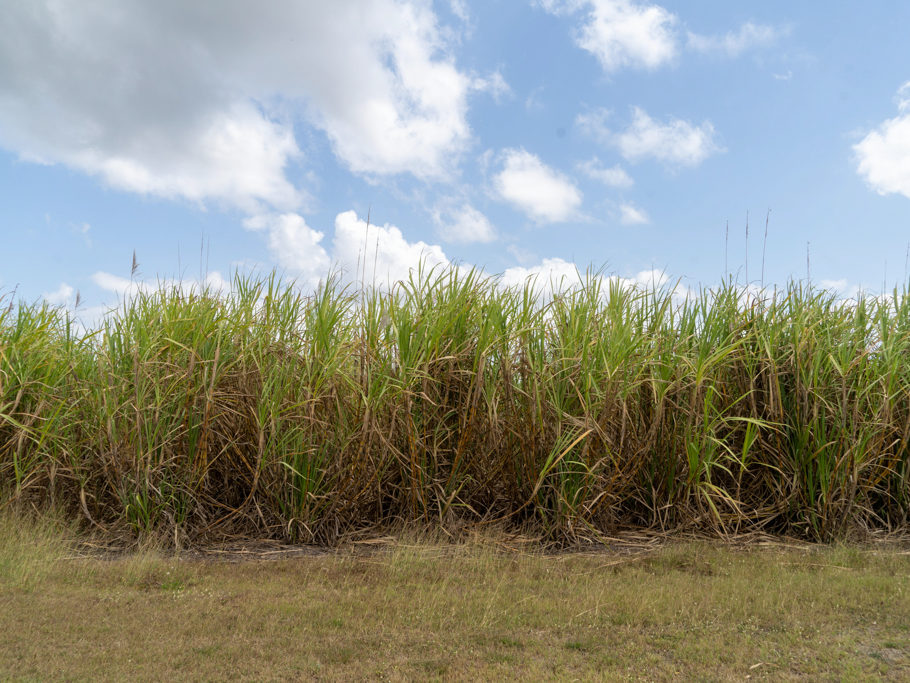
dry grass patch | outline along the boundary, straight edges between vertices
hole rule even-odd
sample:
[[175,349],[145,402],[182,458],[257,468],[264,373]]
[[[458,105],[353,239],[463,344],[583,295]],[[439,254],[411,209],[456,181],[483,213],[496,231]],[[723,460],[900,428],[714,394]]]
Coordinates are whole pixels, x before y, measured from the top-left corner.
[[[230,678],[411,679],[663,679],[681,675],[703,679],[788,678],[906,679],[910,674],[910,560],[907,550],[857,547],[739,548],[693,543],[668,545],[653,552],[633,554],[597,553],[551,555],[498,552],[483,546],[399,546],[374,552],[346,551],[275,561],[199,561],[146,552],[110,559],[77,559],[61,544],[31,555],[21,548],[13,561],[6,542],[0,580],[0,678],[180,678],[194,680]],[[30,570],[14,570],[20,559]]]

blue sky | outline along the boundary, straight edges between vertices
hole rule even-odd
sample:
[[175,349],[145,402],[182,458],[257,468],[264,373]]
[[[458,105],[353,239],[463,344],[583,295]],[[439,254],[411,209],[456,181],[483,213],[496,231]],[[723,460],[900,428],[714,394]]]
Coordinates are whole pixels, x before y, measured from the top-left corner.
[[[910,5],[904,2],[828,3],[639,2],[631,0],[348,0],[270,3],[127,0],[11,0],[0,11],[0,292],[74,306],[88,317],[141,283],[166,278],[219,282],[236,270],[279,270],[310,288],[335,265],[352,275],[367,244],[368,280],[403,277],[416,262],[473,264],[517,282],[530,274],[563,275],[593,265],[630,280],[649,281],[657,270],[690,286],[718,284],[727,269],[742,282],[761,283],[764,226],[769,209],[764,284],[805,277],[808,243],[812,280],[851,297],[859,286],[875,292],[905,280],[910,228]],[[130,274],[134,249],[141,267]]]

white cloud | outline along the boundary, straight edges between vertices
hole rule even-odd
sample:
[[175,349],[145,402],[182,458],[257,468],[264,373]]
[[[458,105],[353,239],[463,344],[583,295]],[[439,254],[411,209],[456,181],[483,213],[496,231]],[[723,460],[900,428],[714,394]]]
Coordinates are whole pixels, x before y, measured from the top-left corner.
[[822,288],[829,290],[840,291],[846,289],[848,285],[848,281],[845,279],[839,279],[835,280],[829,279],[822,279],[819,284]]
[[584,18],[575,35],[576,45],[596,56],[605,72],[613,72],[625,67],[634,67],[654,69],[672,61],[678,52],[676,33],[677,17],[666,9],[658,5],[627,0],[541,0],[539,4],[549,11],[558,14],[583,12]]
[[717,53],[732,57],[736,57],[750,49],[769,46],[779,38],[782,32],[773,26],[757,24],[750,21],[745,23],[735,32],[731,31],[721,36],[716,35],[707,36],[689,32],[687,42],[689,48],[699,52],[708,53]]
[[167,149],[171,143],[152,137],[132,143],[129,150],[80,150],[65,154],[64,162],[91,173],[101,175],[112,187],[142,194],[152,194],[167,198],[183,198],[200,202],[212,198],[235,204],[246,211],[255,211],[261,201],[273,206],[289,208],[300,204],[302,196],[284,176],[284,166],[300,152],[289,128],[266,119],[250,103],[232,106],[231,111],[215,114],[181,150]]
[[910,110],[910,81],[903,84],[898,90],[895,98],[899,111],[904,112]]
[[598,158],[594,157],[592,159],[579,163],[576,168],[589,177],[600,182],[609,187],[626,189],[633,186],[634,180],[619,164],[609,168],[604,167]]
[[611,110],[604,108],[597,108],[587,112],[577,115],[575,121],[575,125],[584,133],[604,145],[611,144],[613,140],[613,135],[610,129],[607,125],[607,120],[612,114]]
[[231,285],[217,270],[209,273],[202,279],[170,279],[144,280],[133,278],[126,278],[103,271],[97,271],[90,278],[96,286],[105,291],[115,294],[119,298],[130,297],[142,292],[155,292],[162,288],[179,287],[187,291],[192,291],[205,288],[213,292],[230,291]]
[[[353,171],[366,174],[412,173],[420,178],[443,176],[450,171],[471,137],[466,118],[468,99],[477,84],[458,69],[430,3],[422,0],[334,0],[330,3],[270,3],[254,6],[242,0],[223,0],[213,12],[210,3],[190,3],[179,0],[99,0],[90,4],[38,0],[10,3],[0,24],[0,144],[28,160],[62,163],[100,177],[116,188],[174,198],[228,203],[250,212],[296,210],[307,197],[287,176],[288,164],[301,156],[291,122],[301,120],[325,132],[337,156]],[[505,84],[493,74],[483,86],[500,93]]]
[[42,294],[45,301],[53,306],[61,306],[69,304],[75,292],[74,288],[63,281],[56,291]]
[[244,220],[244,226],[249,229],[267,231],[267,242],[270,253],[279,266],[290,271],[296,276],[300,276],[306,285],[313,287],[329,273],[330,263],[329,255],[321,244],[324,234],[309,227],[303,217],[294,213],[261,215]]
[[631,204],[622,204],[620,207],[620,220],[623,225],[634,225],[647,224],[649,221],[647,214],[642,210]]
[[469,22],[471,18],[470,11],[469,11],[465,0],[449,0],[450,11],[461,21],[465,23]]
[[582,276],[574,263],[566,261],[560,258],[544,258],[540,264],[528,267],[517,266],[505,270],[500,281],[504,287],[523,286],[526,282],[531,281],[537,286],[549,291],[557,291],[578,286],[582,281]]
[[672,118],[665,123],[661,123],[651,118],[643,109],[636,107],[633,110],[633,122],[623,132],[612,136],[613,142],[625,158],[631,161],[637,161],[647,158],[653,158],[671,165],[680,166],[697,166],[711,155],[723,151],[715,140],[715,129],[708,120],[697,126],[684,120]]
[[353,210],[336,215],[332,257],[333,264],[339,266],[348,278],[379,286],[386,286],[397,281],[407,279],[411,271],[417,269],[422,263],[425,267],[448,266],[450,262],[439,245],[430,245],[420,241],[413,243],[407,241],[399,228],[388,224],[381,226],[369,224],[358,218]]
[[628,277],[613,275],[607,276],[580,270],[576,264],[559,258],[545,258],[539,264],[528,267],[517,266],[506,270],[500,278],[500,285],[504,287],[520,287],[530,282],[546,301],[556,294],[570,290],[579,286],[590,278],[600,280],[602,296],[608,297],[611,284],[626,289],[637,289],[647,291],[662,289],[670,289],[675,304],[680,304],[695,293],[678,282],[672,284],[665,272],[656,269],[644,270]]
[[858,301],[863,294],[863,290],[859,285],[849,283],[847,279],[824,279],[820,280],[819,285],[822,289],[835,294],[839,300],[848,300]]
[[490,93],[497,103],[501,101],[512,94],[511,88],[505,80],[500,71],[496,71],[486,77],[475,77],[472,82],[472,88],[477,91]]
[[526,264],[532,263],[538,258],[536,254],[530,250],[518,244],[511,244],[506,247],[506,251],[514,257],[519,263]]
[[[652,69],[674,62],[680,50],[679,20],[677,16],[660,5],[637,0],[538,0],[537,4],[553,14],[582,14],[583,18],[575,33],[576,45],[596,56],[605,72],[614,72],[626,67]],[[723,54],[729,57],[736,57],[748,50],[772,45],[787,30],[747,21],[735,31],[730,31],[723,35],[703,35],[687,31],[686,47],[697,52]]]
[[488,243],[496,240],[496,233],[488,218],[482,213],[469,204],[465,203],[459,206],[446,206],[438,207],[434,213],[434,220],[437,225],[439,236],[446,241],[456,243]]
[[910,80],[898,90],[896,100],[900,115],[884,121],[853,147],[858,163],[857,170],[873,190],[882,195],[895,193],[910,198]]
[[147,283],[142,281],[129,278],[125,278],[103,271],[98,271],[91,276],[91,280],[96,286],[105,291],[115,294],[119,297],[126,295],[133,295],[141,291],[146,291],[154,288],[155,283]]
[[698,126],[679,118],[670,118],[664,123],[654,120],[641,107],[632,107],[632,123],[621,132],[615,132],[608,127],[607,120],[612,114],[608,109],[600,108],[578,115],[575,121],[580,130],[601,144],[617,147],[625,159],[634,162],[647,158],[653,158],[673,166],[697,166],[710,155],[724,151],[715,140],[716,134],[712,123],[706,120]]
[[538,111],[544,109],[544,101],[543,96],[545,88],[542,86],[538,86],[532,90],[525,100],[524,104],[526,111]]
[[548,167],[536,156],[522,149],[505,149],[501,156],[503,168],[494,178],[494,189],[499,197],[512,204],[538,223],[567,221],[576,215],[582,201],[582,194],[567,176]]

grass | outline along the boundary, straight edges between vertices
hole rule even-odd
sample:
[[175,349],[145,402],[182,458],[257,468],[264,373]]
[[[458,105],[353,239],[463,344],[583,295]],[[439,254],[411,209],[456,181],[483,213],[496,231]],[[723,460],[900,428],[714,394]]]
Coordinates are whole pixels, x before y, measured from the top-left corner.
[[47,523],[22,522],[2,527],[0,577],[0,678],[23,679],[274,679],[487,680],[521,678],[539,680],[788,679],[905,680],[910,674],[910,554],[896,546],[731,545],[700,542],[673,543],[626,552],[544,554],[502,550],[503,544],[477,542],[454,545],[394,542],[369,551],[344,549],[291,559],[232,562],[183,558],[149,549],[115,557],[82,555]]
[[722,536],[759,530],[827,541],[863,534],[906,530],[910,503],[910,299],[906,291],[850,303],[798,283],[761,297],[747,296],[730,282],[680,302],[668,288],[640,289],[592,272],[580,285],[547,298],[534,285],[509,289],[473,271],[420,272],[388,291],[344,289],[335,278],[310,297],[273,277],[236,278],[230,293],[168,288],[138,292],[92,330],[83,331],[65,310],[10,301],[0,312],[0,507],[55,509],[91,530],[185,546],[232,534],[332,545],[355,533],[396,527],[433,528],[457,536],[466,525],[494,521],[562,545],[596,541],[620,527],[697,531]]

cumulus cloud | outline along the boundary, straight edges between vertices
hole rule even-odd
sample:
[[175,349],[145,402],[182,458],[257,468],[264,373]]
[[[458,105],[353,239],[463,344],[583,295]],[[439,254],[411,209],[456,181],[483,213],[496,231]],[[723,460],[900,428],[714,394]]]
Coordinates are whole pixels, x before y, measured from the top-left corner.
[[293,121],[303,121],[325,133],[339,159],[355,172],[367,174],[411,173],[422,178],[446,175],[471,136],[466,117],[469,94],[478,87],[501,93],[506,85],[497,75],[476,81],[458,69],[430,3],[417,0],[334,0],[330,3],[268,3],[255,7],[242,0],[223,0],[214,12],[211,4],[168,0],[100,0],[90,3],[38,0],[8,3],[0,23],[0,145],[36,162],[62,163],[100,177],[115,188],[195,201],[217,200],[253,213],[263,209],[285,211],[299,208],[306,195],[287,178],[288,165],[302,154],[294,135]]
[[258,215],[243,222],[248,229],[265,232],[270,252],[279,265],[297,278],[302,287],[312,289],[334,269],[338,269],[346,280],[386,287],[399,280],[407,279],[411,271],[424,263],[428,267],[449,265],[449,260],[440,246],[428,244],[422,241],[409,242],[398,227],[387,224],[383,225],[369,224],[352,210],[336,215],[330,252],[322,245],[324,233],[309,227],[302,216],[292,213]]
[[822,289],[835,294],[841,300],[848,300],[858,301],[864,294],[861,286],[856,284],[852,284],[845,279],[822,279],[818,284]]
[[532,263],[538,259],[537,255],[532,251],[518,244],[511,244],[506,247],[506,251],[516,259],[519,263],[526,264]]
[[521,286],[530,281],[537,285],[553,291],[559,291],[565,288],[571,288],[579,285],[582,281],[582,275],[575,264],[559,258],[545,258],[539,264],[528,267],[516,266],[505,270],[501,277],[500,283],[505,287]]
[[547,299],[559,293],[567,291],[579,286],[591,277],[601,281],[602,292],[605,297],[609,294],[611,283],[625,289],[636,288],[648,291],[659,289],[671,288],[674,301],[680,303],[695,294],[680,283],[672,283],[666,273],[656,269],[642,270],[630,276],[592,274],[581,270],[573,263],[560,258],[545,258],[538,264],[527,267],[516,266],[505,271],[499,281],[502,287],[520,287],[529,283]]
[[437,227],[437,232],[444,241],[455,243],[488,243],[496,240],[496,233],[488,218],[482,213],[469,204],[465,203],[460,205],[445,205],[438,207],[434,212],[433,217]]
[[46,292],[42,295],[44,300],[53,306],[57,306],[68,305],[72,299],[75,292],[74,288],[63,281],[58,288],[52,292]]
[[903,83],[898,90],[895,99],[898,109],[902,112],[910,111],[910,81]]
[[262,202],[279,207],[293,207],[299,204],[303,195],[285,178],[284,169],[289,160],[297,156],[299,151],[291,131],[286,127],[268,120],[252,106],[244,103],[232,106],[230,111],[217,113],[200,127],[181,150],[167,149],[172,143],[150,136],[148,140],[132,143],[129,150],[82,150],[65,155],[64,162],[91,173],[101,175],[112,187],[142,194],[152,194],[167,198],[183,198],[200,202],[212,198],[232,203],[247,211],[254,211]]
[[567,176],[545,165],[537,156],[522,149],[505,149],[501,156],[502,169],[493,179],[494,190],[500,198],[510,203],[538,223],[549,223],[566,221],[575,216],[582,202],[582,194]]
[[[346,281],[386,287],[400,280],[406,280],[411,272],[423,264],[429,268],[449,265],[450,261],[440,246],[419,241],[410,243],[399,228],[391,224],[378,225],[359,218],[354,210],[337,214],[334,223],[334,232],[330,247],[323,246],[324,233],[310,227],[302,216],[293,213],[257,215],[244,221],[246,229],[263,232],[272,255],[279,265],[295,277],[302,288],[312,290],[334,270],[338,271]],[[466,204],[460,209],[474,209]]]
[[709,120],[697,125],[678,118],[671,118],[664,123],[654,120],[642,108],[634,107],[632,124],[612,138],[621,153],[627,160],[636,161],[648,158],[652,158],[674,166],[697,166],[711,155],[723,151],[715,139],[715,128]]
[[723,35],[702,35],[690,32],[688,33],[687,44],[689,48],[698,52],[720,54],[730,57],[736,57],[748,50],[756,48],[766,47],[776,42],[782,34],[781,30],[769,25],[759,24],[750,21],[745,23],[736,31],[731,31]]
[[897,194],[910,198],[910,80],[898,90],[896,99],[899,115],[884,121],[853,147],[857,162],[857,171],[874,191],[882,195]]
[[116,294],[117,296],[130,295],[153,288],[156,283],[146,283],[140,280],[136,280],[119,276],[103,271],[99,271],[94,273],[91,277],[92,282],[98,287],[104,291]]
[[717,141],[714,126],[709,120],[697,125],[675,117],[663,122],[656,121],[640,107],[632,107],[632,121],[623,131],[617,132],[607,126],[611,111],[602,108],[577,115],[575,122],[580,130],[602,144],[617,147],[624,158],[635,163],[647,158],[652,158],[672,166],[696,166],[713,154],[724,151]]
[[203,279],[170,279],[144,280],[136,278],[127,278],[102,271],[97,271],[91,276],[91,280],[96,286],[105,291],[114,294],[119,298],[134,296],[139,293],[156,291],[162,288],[178,287],[190,291],[204,288],[214,292],[228,291],[231,287],[230,283],[217,271],[210,272]]
[[496,102],[500,102],[505,98],[512,94],[511,88],[502,75],[500,71],[496,71],[485,77],[478,76],[473,79],[472,84],[472,88],[477,91],[490,93]]
[[388,224],[381,226],[369,224],[358,217],[353,210],[336,215],[333,243],[332,261],[349,278],[380,286],[387,286],[399,280],[407,280],[411,271],[423,265],[427,268],[450,265],[450,261],[440,247],[420,241],[413,243],[407,241],[399,228]]
[[687,49],[704,53],[715,53],[734,58],[751,49],[768,47],[787,31],[768,25],[746,22],[737,30],[721,35],[704,35],[688,31],[685,42],[680,38],[680,18],[662,6],[637,0],[538,0],[537,4],[553,14],[583,16],[574,34],[576,44],[597,58],[605,72],[612,73],[624,68],[640,68],[652,70],[673,62],[679,54],[684,42]]
[[449,0],[450,11],[461,21],[466,23],[470,21],[471,15],[465,0]]
[[613,140],[613,134],[608,125],[607,121],[611,117],[612,113],[608,108],[598,108],[576,115],[575,124],[579,129],[583,133],[594,139],[598,142],[605,145],[611,144]]
[[609,187],[624,189],[632,187],[635,181],[631,177],[619,164],[609,168],[604,167],[598,158],[594,157],[577,165],[578,170],[594,180],[596,180]]
[[623,225],[634,225],[647,224],[649,221],[647,214],[642,210],[631,204],[622,204],[620,207],[620,220]]
[[605,71],[613,72],[625,67],[653,69],[672,61],[678,52],[676,33],[677,17],[666,9],[658,5],[627,0],[541,0],[540,5],[550,12],[572,14],[581,12],[585,16],[575,34],[576,44],[596,57]]
[[293,275],[301,276],[308,285],[313,286],[328,274],[330,266],[330,257],[321,244],[324,234],[309,227],[303,217],[295,213],[268,214],[251,217],[244,221],[244,226],[252,230],[267,232],[267,242],[270,253],[279,266],[290,271]]

